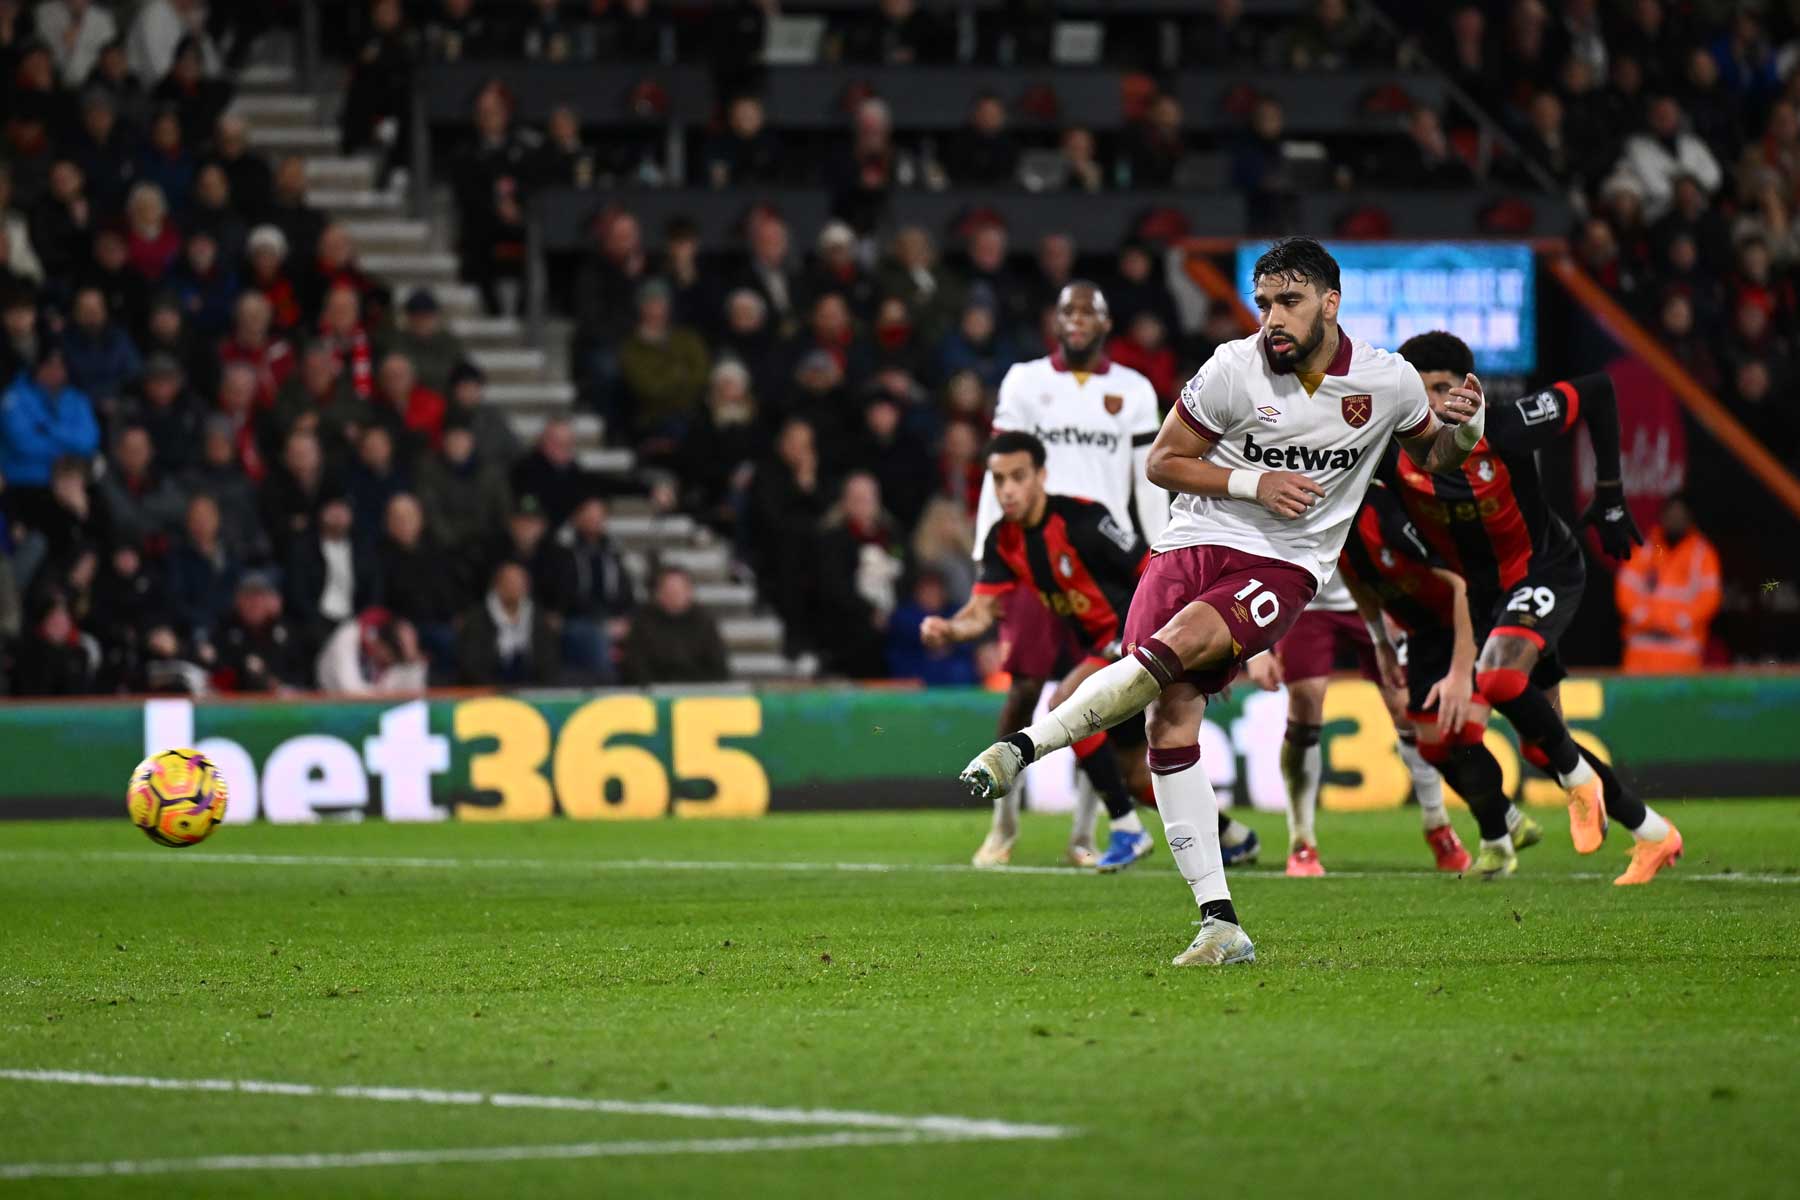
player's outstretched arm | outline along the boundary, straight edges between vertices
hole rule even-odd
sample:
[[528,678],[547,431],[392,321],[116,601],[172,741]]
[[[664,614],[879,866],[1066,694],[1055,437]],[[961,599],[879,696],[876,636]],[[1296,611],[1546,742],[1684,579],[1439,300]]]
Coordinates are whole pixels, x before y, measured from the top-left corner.
[[973,641],[985,634],[998,619],[1000,612],[999,592],[975,592],[960,610],[949,618],[930,616],[921,621],[920,632],[921,641],[928,649],[940,649],[952,644]]
[[1378,596],[1351,574],[1345,572],[1344,580],[1369,633],[1376,654],[1379,671],[1384,685],[1395,690],[1403,690],[1407,687],[1405,673],[1399,662],[1398,654],[1389,637]]
[[1465,375],[1463,385],[1451,389],[1441,411],[1443,420],[1434,412],[1421,432],[1401,439],[1404,450],[1422,470],[1432,473],[1459,468],[1485,433],[1486,409],[1481,381],[1473,373]]
[[1146,477],[1158,487],[1181,493],[1210,498],[1231,498],[1254,502],[1280,518],[1289,519],[1299,517],[1325,496],[1323,488],[1310,478],[1297,472],[1232,470],[1204,461],[1216,443],[1195,432],[1180,416],[1179,407],[1170,411],[1151,447],[1146,464]]

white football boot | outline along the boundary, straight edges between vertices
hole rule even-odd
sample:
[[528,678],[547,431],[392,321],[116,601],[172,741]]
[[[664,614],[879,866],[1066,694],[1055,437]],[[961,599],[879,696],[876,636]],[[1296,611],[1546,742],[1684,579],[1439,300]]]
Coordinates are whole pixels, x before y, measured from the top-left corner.
[[1019,750],[1008,742],[997,742],[976,756],[958,777],[976,798],[993,799],[1007,794],[1026,765]]
[[1207,916],[1202,922],[1200,931],[1186,949],[1172,960],[1172,966],[1200,965],[1222,965],[1255,961],[1254,945],[1240,926]]

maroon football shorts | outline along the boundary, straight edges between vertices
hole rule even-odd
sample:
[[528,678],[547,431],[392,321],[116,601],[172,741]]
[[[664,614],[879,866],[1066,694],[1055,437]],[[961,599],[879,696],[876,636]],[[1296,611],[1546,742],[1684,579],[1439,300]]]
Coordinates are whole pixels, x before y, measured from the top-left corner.
[[1144,640],[1151,637],[1188,604],[1199,600],[1212,606],[1225,621],[1236,646],[1230,663],[1188,672],[1185,678],[1206,694],[1216,694],[1228,686],[1245,660],[1270,647],[1291,628],[1318,588],[1314,576],[1304,567],[1221,546],[1190,546],[1153,554],[1140,578],[1126,623],[1124,640],[1128,653]]
[[1363,679],[1380,684],[1381,678],[1374,647],[1366,626],[1358,613],[1309,610],[1301,615],[1286,635],[1275,644],[1273,652],[1281,662],[1284,679],[1289,682],[1331,675],[1340,654],[1354,657]]
[[1086,656],[1086,649],[1076,639],[1067,622],[1053,614],[1031,586],[1015,585],[1004,596],[999,638],[1004,651],[1003,669],[1015,679],[1056,680],[1065,675]]

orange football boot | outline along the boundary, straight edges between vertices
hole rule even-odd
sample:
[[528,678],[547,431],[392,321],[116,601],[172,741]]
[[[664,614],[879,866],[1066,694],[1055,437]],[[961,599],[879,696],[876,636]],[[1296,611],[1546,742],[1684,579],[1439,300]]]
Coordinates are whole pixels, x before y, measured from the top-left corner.
[[1594,853],[1603,844],[1608,828],[1608,820],[1604,805],[1603,783],[1597,775],[1580,785],[1567,789],[1571,837],[1576,852],[1583,855]]
[[1663,869],[1672,866],[1683,854],[1684,846],[1680,831],[1670,822],[1669,832],[1663,840],[1654,842],[1643,840],[1636,840],[1627,870],[1613,881],[1615,886],[1646,885]]

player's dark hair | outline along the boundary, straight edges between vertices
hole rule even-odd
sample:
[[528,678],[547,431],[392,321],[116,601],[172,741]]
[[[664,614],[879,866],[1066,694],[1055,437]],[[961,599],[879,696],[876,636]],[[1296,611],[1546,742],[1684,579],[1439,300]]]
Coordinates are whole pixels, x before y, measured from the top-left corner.
[[1043,442],[1030,432],[1007,431],[994,435],[984,448],[981,457],[983,462],[995,454],[1008,454],[1024,452],[1029,454],[1034,467],[1042,468],[1046,461],[1046,449]]
[[1445,371],[1460,377],[1474,372],[1474,361],[1472,352],[1466,343],[1453,334],[1443,331],[1432,331],[1411,337],[1399,347],[1399,354],[1419,372]]
[[1257,259],[1253,268],[1251,282],[1268,275],[1310,283],[1323,290],[1341,290],[1339,265],[1331,254],[1314,238],[1302,236],[1294,236],[1277,240]]

